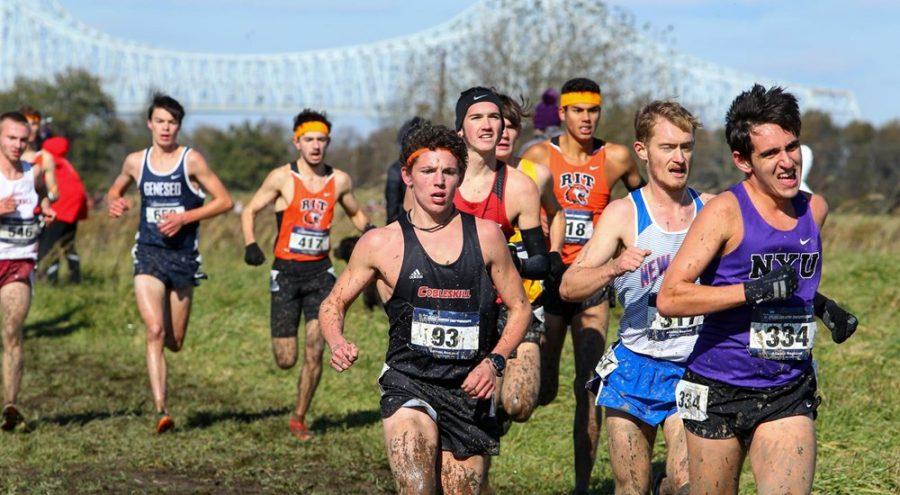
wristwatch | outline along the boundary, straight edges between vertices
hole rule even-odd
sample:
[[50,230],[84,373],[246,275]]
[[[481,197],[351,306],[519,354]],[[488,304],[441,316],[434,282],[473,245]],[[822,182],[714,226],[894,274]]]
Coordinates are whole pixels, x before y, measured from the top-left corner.
[[487,357],[494,369],[497,377],[502,377],[506,366],[506,359],[499,354],[491,353]]

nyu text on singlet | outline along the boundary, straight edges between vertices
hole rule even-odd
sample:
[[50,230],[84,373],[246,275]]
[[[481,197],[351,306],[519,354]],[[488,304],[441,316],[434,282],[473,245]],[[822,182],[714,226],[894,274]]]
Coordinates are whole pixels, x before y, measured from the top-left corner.
[[0,198],[12,197],[16,203],[16,210],[0,217],[0,259],[6,260],[25,259],[37,259],[37,241],[40,230],[39,219],[34,215],[39,199],[35,187],[35,172],[39,170],[27,162],[20,161],[22,169],[22,177],[11,181],[0,173]]
[[324,187],[316,193],[306,188],[300,177],[297,162],[292,162],[291,167],[291,175],[294,185],[293,197],[285,210],[276,214],[278,233],[275,246],[275,256],[279,259],[293,261],[318,261],[329,257],[330,246],[330,231],[336,200],[336,193],[333,169],[326,165],[326,173],[327,179]]
[[392,296],[385,306],[390,323],[388,348],[385,361],[387,365],[409,376],[426,380],[461,384],[468,374],[491,350],[498,340],[497,311],[493,286],[485,265],[477,234],[474,216],[461,212],[462,251],[454,263],[443,265],[432,261],[418,240],[414,228],[404,214],[398,218],[404,240],[403,262]]
[[514,229],[509,220],[505,206],[504,198],[508,174],[507,165],[502,162],[498,162],[491,191],[485,199],[479,202],[472,202],[463,198],[459,189],[455,192],[454,204],[458,210],[497,223],[508,240],[514,235]]
[[550,158],[549,166],[553,177],[554,192],[560,205],[565,210],[566,224],[564,247],[561,254],[564,263],[571,264],[593,233],[594,226],[608,203],[610,198],[610,190],[606,180],[606,153],[603,141],[595,139],[593,151],[588,161],[579,165],[572,164],[565,159],[559,147],[559,138],[555,137],[549,142]]
[[[624,309],[619,328],[619,337],[624,345],[634,352],[656,358],[683,363],[691,353],[704,316],[682,317],[661,317],[656,309],[656,296],[662,284],[665,272],[681,245],[687,233],[687,229],[675,232],[666,231],[653,217],[645,201],[642,188],[631,192],[628,196],[635,208],[635,247],[651,251],[651,255],[645,258],[639,269],[617,277],[613,282],[618,298]],[[694,219],[704,205],[697,192],[689,188],[688,192],[694,203]]]
[[761,388],[785,385],[799,378],[811,364],[816,328],[811,305],[820,281],[822,261],[820,233],[814,221],[807,197],[801,192],[791,201],[798,220],[794,229],[784,231],[773,228],[761,217],[746,191],[744,183],[738,183],[729,189],[735,196],[740,208],[744,234],[740,245],[731,253],[713,260],[701,276],[701,284],[715,286],[739,284],[758,278],[779,266],[789,266],[796,270],[798,277],[798,288],[790,299],[757,306],[747,305],[706,315],[697,341],[688,362],[689,369],[704,377],[740,387]]
[[191,149],[185,146],[176,165],[170,172],[163,173],[154,168],[150,161],[151,147],[145,150],[138,184],[141,197],[140,221],[136,242],[138,246],[149,246],[183,252],[193,252],[198,250],[199,240],[199,221],[184,225],[174,237],[165,237],[159,230],[159,224],[168,214],[180,213],[201,207],[206,196],[190,182],[187,164],[187,157]]

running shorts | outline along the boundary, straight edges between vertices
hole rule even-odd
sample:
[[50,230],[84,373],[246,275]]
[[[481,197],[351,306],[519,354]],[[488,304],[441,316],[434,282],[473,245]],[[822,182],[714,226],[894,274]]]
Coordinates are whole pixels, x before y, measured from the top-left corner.
[[35,260],[31,259],[19,259],[11,260],[5,259],[0,261],[0,287],[16,282],[20,282],[32,286],[32,277],[35,265]]
[[587,385],[596,395],[596,405],[618,410],[630,415],[651,426],[656,427],[677,411],[675,400],[675,389],[685,370],[685,364],[654,358],[633,352],[619,341],[604,354],[595,371],[594,378]]
[[136,245],[132,253],[134,260],[134,276],[141,275],[149,275],[163,282],[167,289],[179,289],[198,286],[201,279],[209,278],[201,271],[201,256],[197,251],[183,252],[151,246],[141,245]]
[[809,415],[815,420],[817,413],[817,408],[821,400],[817,393],[817,382],[813,365],[808,370],[794,381],[780,386],[768,388],[741,388],[706,378],[687,370],[676,392],[676,400],[686,429],[693,434],[708,439],[724,439],[737,437],[744,443],[749,442],[756,426],[762,423],[792,416]]
[[271,296],[270,317],[271,337],[276,338],[296,337],[302,313],[307,322],[318,319],[319,307],[330,292],[336,281],[330,260],[327,258],[323,260],[306,262],[275,259],[270,274],[270,292]]
[[459,459],[476,455],[499,455],[499,445],[501,430],[499,423],[493,413],[491,399],[482,400],[474,399],[461,389],[461,383],[444,383],[419,379],[408,376],[386,365],[378,381],[382,391],[381,402],[381,414],[383,419],[387,419],[403,407],[419,408],[426,412],[437,425],[439,433],[441,450],[450,452]]

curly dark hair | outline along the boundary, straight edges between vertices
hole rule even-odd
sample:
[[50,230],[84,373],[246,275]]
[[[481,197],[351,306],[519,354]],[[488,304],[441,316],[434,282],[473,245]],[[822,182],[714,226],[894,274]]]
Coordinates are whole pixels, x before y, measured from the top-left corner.
[[461,170],[465,170],[467,163],[467,151],[465,143],[456,132],[442,125],[436,125],[424,119],[420,124],[409,131],[403,139],[401,155],[401,160],[405,167],[410,156],[416,151],[423,148],[433,150],[439,148],[446,148],[457,159]]
[[726,125],[725,129],[726,139],[732,151],[736,151],[742,156],[749,159],[753,150],[750,134],[751,128],[758,125],[770,123],[780,126],[781,128],[799,138],[801,129],[801,118],[797,100],[794,95],[786,91],[782,87],[774,86],[768,89],[759,84],[755,84],[751,89],[738,95],[732,103],[726,115]]
[[293,126],[293,130],[296,131],[298,127],[307,122],[323,122],[327,127],[329,132],[331,132],[332,126],[331,122],[327,118],[326,113],[317,111],[307,108],[305,108],[294,117]]

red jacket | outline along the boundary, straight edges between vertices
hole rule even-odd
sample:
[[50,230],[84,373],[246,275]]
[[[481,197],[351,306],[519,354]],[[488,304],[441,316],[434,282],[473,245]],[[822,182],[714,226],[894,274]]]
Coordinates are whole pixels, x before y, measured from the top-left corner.
[[69,143],[67,139],[62,137],[52,137],[44,141],[42,149],[50,153],[53,157],[56,165],[55,174],[59,190],[59,199],[51,204],[57,215],[57,220],[68,223],[74,223],[87,217],[87,197],[84,186],[77,172],[69,161],[65,158],[69,150]]

